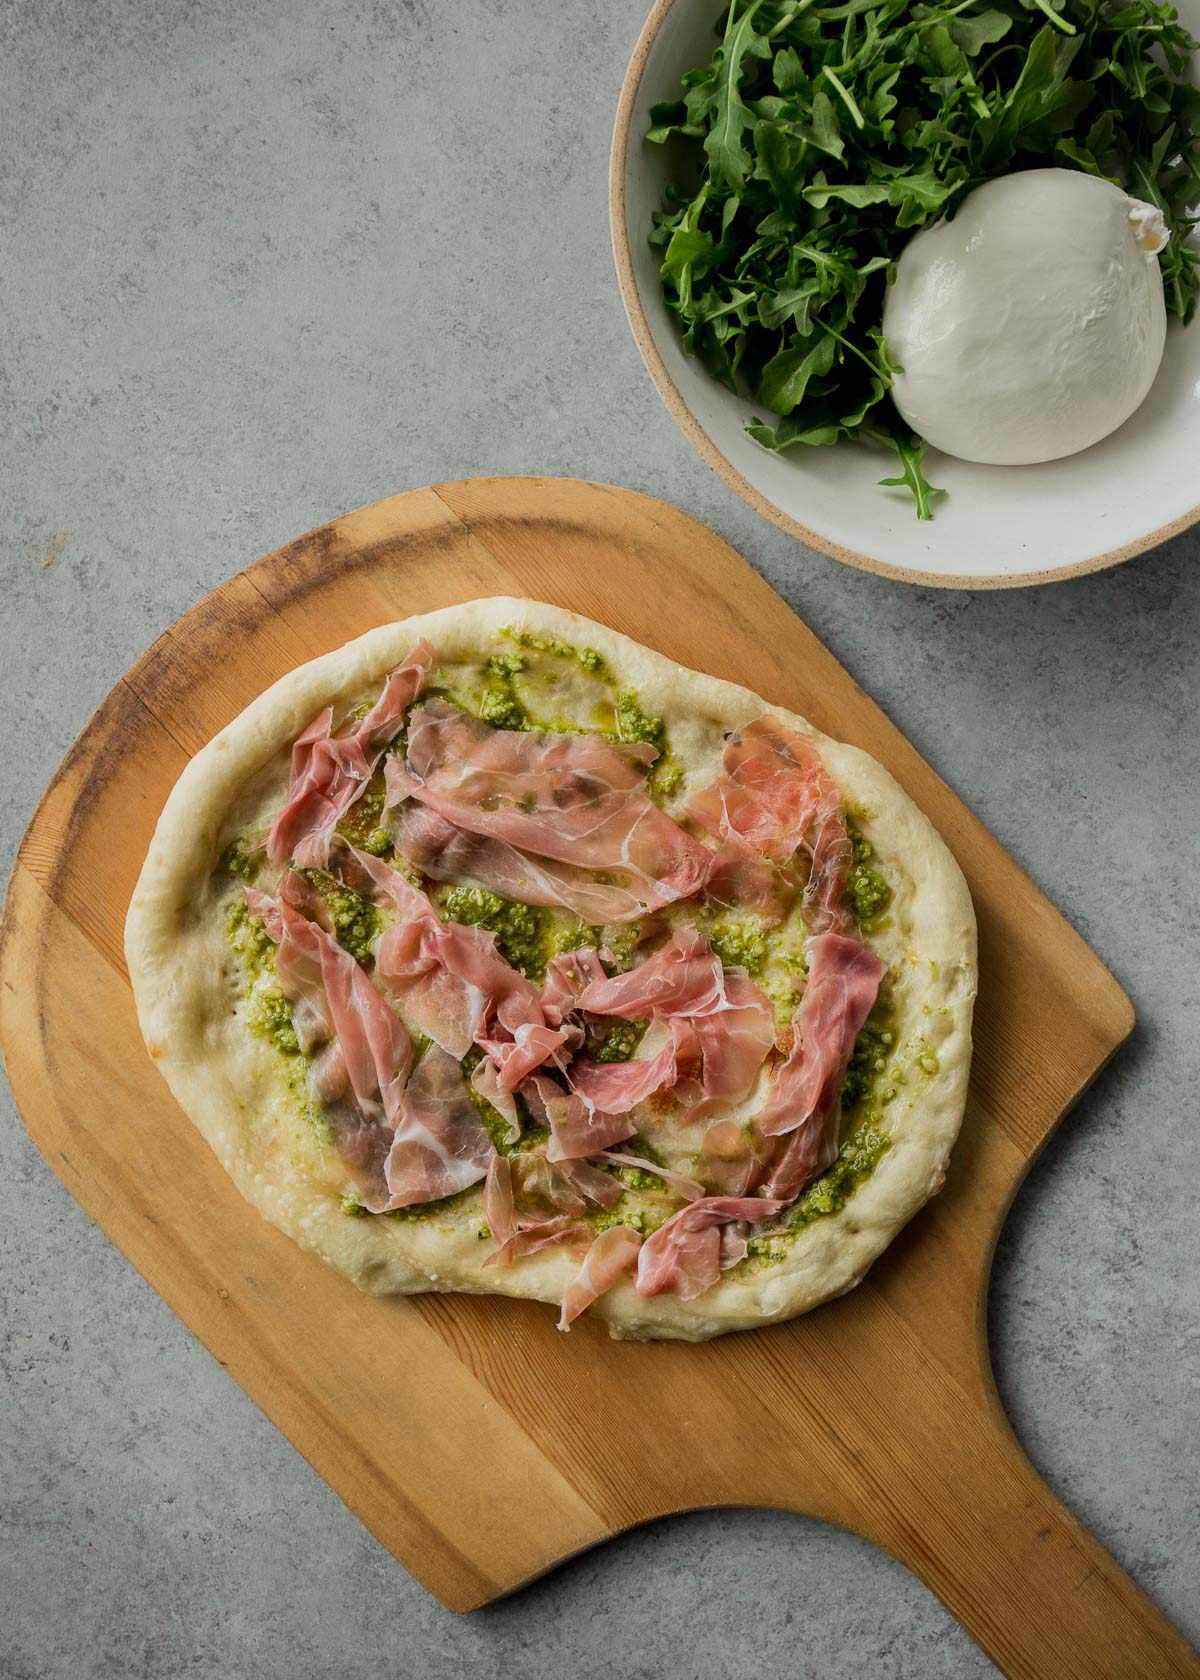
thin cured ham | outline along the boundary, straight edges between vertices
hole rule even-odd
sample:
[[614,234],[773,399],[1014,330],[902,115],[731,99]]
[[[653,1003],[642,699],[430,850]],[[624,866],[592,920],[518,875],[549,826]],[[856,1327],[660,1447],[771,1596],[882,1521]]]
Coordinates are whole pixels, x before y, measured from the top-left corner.
[[502,1247],[516,1231],[515,1204],[510,1157],[494,1153],[487,1167],[482,1199],[483,1214],[495,1243]]
[[777,925],[786,917],[795,899],[797,888],[778,865],[735,833],[727,833],[711,857],[703,891],[709,903],[733,910],[756,912],[768,925]]
[[459,1063],[436,1045],[430,1046],[406,1084],[385,1168],[391,1207],[395,1208],[436,1201],[476,1184],[485,1176],[495,1148],[474,1104],[467,1094]]
[[332,706],[318,715],[292,746],[287,799],[271,827],[266,852],[272,863],[283,868],[293,856],[302,867],[324,865],[329,840],[337,824],[364,789],[386,747],[402,730],[406,710],[419,695],[434,659],[430,646],[422,640],[388,679],[378,699],[363,718],[332,735]]
[[774,1216],[786,1205],[781,1199],[709,1197],[695,1201],[675,1214],[647,1238],[639,1253],[636,1283],[637,1294],[644,1296],[672,1293],[687,1302],[697,1297],[719,1280],[721,1268],[721,1227],[732,1222],[761,1222]]
[[552,1058],[572,1037],[570,1029],[547,1027],[538,989],[502,957],[493,933],[451,921],[443,923],[427,896],[391,866],[339,839],[333,851],[336,859],[351,866],[353,881],[368,882],[397,910],[398,918],[381,936],[376,953],[376,970],[381,982],[417,1026],[450,1054],[462,1058],[475,1042],[481,1045],[495,1063],[501,1089],[513,1092],[533,1070]]
[[567,1027],[551,1028],[542,1021],[522,1021],[511,1030],[511,1037],[480,1036],[477,1040],[494,1062],[501,1088],[509,1092],[517,1090],[534,1070],[557,1058],[564,1047],[573,1046],[582,1036],[578,1030]]
[[334,1031],[347,1071],[349,1083],[361,1113],[368,1121],[387,1122],[393,1130],[403,1107],[405,1086],[413,1061],[413,1044],[402,1022],[388,1006],[364,969],[323,930],[315,929],[322,982]]
[[724,970],[702,933],[685,924],[675,929],[670,940],[629,972],[589,983],[579,995],[579,1005],[585,1012],[634,1020],[681,1015],[691,1017],[723,1009],[726,1000]]
[[607,1114],[588,1104],[578,1093],[565,1091],[543,1071],[533,1073],[521,1088],[521,1094],[527,1102],[536,1121],[550,1129],[551,1139],[547,1152],[551,1159],[560,1161],[586,1158],[623,1141],[633,1134],[635,1127],[627,1115]]
[[703,1185],[641,1156],[608,1150],[603,1153],[603,1159],[616,1165],[635,1169],[656,1176],[676,1195],[687,1201],[697,1200],[705,1194]]
[[733,733],[724,750],[721,776],[691,799],[687,810],[695,821],[720,839],[736,838],[775,863],[785,865],[800,848],[810,860],[804,905],[813,928],[848,933],[854,922],[845,891],[852,860],[841,796],[811,737],[766,714]]
[[758,986],[739,974],[725,975],[725,1006],[718,1011],[688,1018],[702,1057],[702,1094],[699,1101],[691,1105],[688,1116],[694,1120],[740,1103],[751,1092],[774,1042],[774,1018],[770,1003]]
[[674,1084],[676,1078],[682,1023],[672,1022],[672,1035],[654,1056],[610,1063],[597,1062],[581,1056],[569,1065],[566,1075],[573,1091],[589,1106],[611,1115],[626,1115],[656,1092]]
[[543,1151],[528,1151],[509,1157],[519,1224],[561,1213],[583,1214],[589,1203],[610,1209],[622,1197],[622,1186],[613,1176],[583,1161],[553,1161]]
[[636,892],[569,863],[532,855],[498,838],[460,827],[406,794],[411,783],[400,761],[390,757],[385,764],[387,822],[396,850],[430,878],[443,881],[472,880],[502,896],[528,904],[566,909],[591,925],[624,923],[643,914],[648,906]]
[[595,1238],[588,1250],[582,1266],[565,1289],[558,1328],[567,1332],[574,1321],[636,1266],[641,1240],[640,1236],[629,1227],[612,1226]]
[[577,1257],[582,1257],[591,1246],[594,1236],[593,1227],[585,1220],[566,1214],[526,1227],[519,1227],[483,1261],[485,1266],[505,1266],[550,1247],[562,1246]]
[[606,980],[607,975],[599,954],[595,947],[587,946],[556,955],[547,965],[542,991],[542,1004],[547,1021],[553,1025],[559,1025],[565,1017],[579,1009],[581,995],[589,984]]
[[244,887],[244,897],[250,913],[262,921],[270,938],[276,942],[276,975],[291,1009],[293,1027],[301,1048],[309,1052],[326,1042],[333,1036],[333,1027],[321,979],[320,945],[317,928],[297,906],[296,882],[302,888],[307,885],[301,877],[290,875],[284,878],[277,901],[253,886]]
[[597,735],[495,729],[436,699],[418,708],[410,718],[405,765],[392,773],[394,791],[420,801],[457,827],[494,838],[526,853],[590,871],[600,871],[634,895],[642,911],[659,907],[697,892],[707,872],[709,852],[651,800],[644,776],[657,750],[640,743],[613,744]]
[[[664,1017],[672,1021],[675,1057],[691,1052],[701,1058],[702,1087],[683,1104],[694,1119],[747,1097],[775,1040],[772,1008],[761,990],[741,974],[727,973],[701,933],[687,925],[677,928],[669,942],[629,972],[589,983],[579,995],[579,1006],[587,1013],[633,1019]],[[623,1092],[649,1073],[615,1074],[612,1078],[589,1067],[582,1088],[576,1081],[577,1062],[568,1077],[602,1106],[612,1107],[612,1091]],[[665,1059],[658,1084],[636,1095],[635,1102],[664,1085],[675,1083]],[[684,1020],[688,1031],[678,1030]]]
[[788,1140],[769,1170],[764,1193],[794,1199],[816,1175],[830,1166],[837,1156],[841,1090],[855,1042],[876,1000],[887,965],[860,943],[828,932],[810,942],[808,983],[793,1023],[793,1044],[787,1059],[776,1072],[758,1125],[766,1137],[786,1136]]
[[[329,1041],[311,1066],[312,1091],[325,1112],[336,1149],[347,1166],[369,1211],[380,1212],[440,1199],[481,1180],[494,1147],[466,1090],[459,1062],[433,1045],[413,1073],[413,1040],[366,972],[316,921],[307,920],[297,907],[311,891],[302,877],[286,877],[278,901],[256,893],[250,903],[272,936],[279,934],[276,970],[282,955],[288,988],[299,987]],[[318,986],[322,1002],[318,1008],[314,993]]]
[[740,1125],[731,1119],[719,1119],[709,1125],[702,1139],[697,1169],[709,1191],[721,1196],[740,1197],[745,1195],[774,1149],[772,1144],[764,1140],[754,1124]]
[[469,1076],[474,1090],[501,1115],[507,1124],[506,1142],[515,1143],[521,1135],[521,1121],[514,1094],[502,1086],[496,1065],[486,1056],[479,1060]]
[[307,1051],[321,1050],[310,1065],[309,1088],[325,1114],[334,1145],[367,1209],[377,1213],[394,1205],[385,1173],[405,1080],[414,1059],[411,1041],[403,1025],[389,1009],[362,969],[337,945],[328,932],[296,907],[307,902],[308,884],[299,876],[286,876],[276,900],[250,886],[244,890],[248,906],[277,944],[276,973],[291,1009],[298,1040]]

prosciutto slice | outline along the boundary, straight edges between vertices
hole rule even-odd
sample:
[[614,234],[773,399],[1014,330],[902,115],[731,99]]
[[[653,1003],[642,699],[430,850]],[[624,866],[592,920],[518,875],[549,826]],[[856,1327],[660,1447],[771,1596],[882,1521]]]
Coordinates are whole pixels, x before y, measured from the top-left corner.
[[550,1129],[552,1138],[547,1151],[549,1159],[559,1161],[581,1159],[595,1154],[630,1137],[636,1129],[626,1115],[605,1113],[588,1104],[579,1093],[565,1091],[542,1070],[533,1074],[520,1089],[536,1120]]
[[390,830],[395,849],[432,879],[454,881],[470,879],[504,897],[530,904],[566,909],[592,925],[627,922],[640,916],[648,907],[635,892],[565,862],[531,855],[501,839],[462,828],[407,795],[408,774],[395,758],[386,760],[385,771]]
[[490,1137],[466,1091],[459,1062],[434,1044],[411,1075],[414,1053],[411,1038],[370,977],[319,923],[302,913],[326,914],[324,903],[302,876],[290,875],[283,880],[278,901],[248,888],[248,903],[278,943],[276,970],[296,1018],[307,1020],[306,1049],[326,1042],[311,1071],[311,1086],[326,1115],[335,1147],[371,1213],[442,1199],[481,1180],[493,1151]]
[[639,1156],[609,1150],[604,1152],[602,1159],[618,1165],[637,1169],[661,1178],[669,1189],[676,1195],[687,1201],[697,1200],[705,1194],[703,1186],[693,1180]]
[[486,1055],[477,1063],[470,1076],[472,1086],[478,1094],[498,1112],[507,1124],[506,1142],[515,1143],[521,1135],[521,1121],[513,1093],[502,1086],[496,1065]]
[[547,965],[542,992],[542,1005],[547,1021],[552,1025],[559,1025],[567,1014],[577,1011],[583,990],[591,983],[605,980],[607,976],[596,947],[587,946],[553,957]]
[[623,1186],[612,1175],[582,1161],[553,1161],[543,1151],[531,1152],[510,1156],[510,1166],[515,1198],[519,1208],[518,1224],[523,1226],[559,1213],[582,1214],[589,1202],[598,1206],[611,1207],[622,1198]]
[[636,1292],[643,1296],[672,1293],[689,1302],[717,1282],[721,1271],[721,1227],[734,1222],[759,1222],[774,1216],[786,1205],[782,1200],[762,1198],[708,1197],[692,1202],[669,1219],[648,1238],[639,1252]]
[[250,885],[242,889],[249,912],[261,920],[270,938],[276,942],[276,976],[291,1009],[293,1026],[302,1049],[312,1051],[332,1038],[334,1030],[322,984],[318,930],[297,905],[303,899],[300,890],[308,886],[303,877],[287,875],[282,882],[278,901]]
[[708,868],[709,852],[654,803],[645,788],[645,771],[658,752],[642,743],[611,744],[598,735],[497,730],[435,699],[411,714],[405,767],[393,771],[393,789],[419,801],[459,828],[496,839],[523,852],[588,871],[601,871],[637,897],[639,913],[695,894]]
[[755,911],[768,924],[777,925],[785,918],[795,898],[796,885],[786,878],[778,866],[736,834],[730,832],[712,855],[705,882],[704,893],[709,902],[731,909]]
[[497,1245],[503,1246],[516,1231],[515,1204],[510,1158],[495,1152],[489,1161],[484,1184],[482,1203],[484,1218]]
[[294,856],[301,866],[324,866],[329,840],[338,822],[368,782],[383,751],[402,729],[406,708],[418,697],[432,663],[434,653],[422,639],[399,667],[391,673],[378,699],[364,718],[332,736],[332,708],[326,708],[297,739],[292,749],[287,800],[272,824],[266,849],[271,862],[282,867]]
[[435,1044],[430,1046],[405,1087],[385,1168],[391,1209],[438,1200],[474,1185],[484,1178],[495,1150],[478,1111],[468,1096],[458,1062]]
[[773,1151],[773,1146],[763,1140],[756,1127],[744,1127],[729,1119],[715,1120],[707,1129],[701,1143],[698,1170],[707,1185],[720,1196],[740,1197],[746,1194],[758,1173]]
[[749,1094],[774,1043],[774,1018],[770,1002],[759,988],[742,975],[730,973],[725,976],[726,1006],[715,1012],[691,1017],[689,1024],[697,1040],[702,1057],[702,1098],[690,1107],[688,1118],[696,1119],[738,1103]]
[[484,1260],[484,1266],[500,1265],[504,1266],[551,1246],[564,1246],[577,1255],[582,1256],[590,1246],[593,1239],[593,1227],[586,1221],[567,1214],[555,1218],[517,1229]]
[[815,1175],[830,1166],[837,1156],[841,1089],[856,1039],[877,997],[880,982],[887,971],[886,964],[858,941],[828,932],[811,941],[808,948],[810,967],[806,988],[793,1022],[793,1044],[787,1059],[776,1072],[758,1124],[765,1137],[787,1135],[788,1141],[770,1169],[764,1193],[793,1199]]
[[628,1272],[634,1270],[641,1245],[641,1237],[627,1226],[615,1225],[598,1235],[589,1248],[581,1269],[565,1290],[558,1327],[561,1331],[569,1331],[570,1325],[599,1298],[610,1290]]
[[626,1115],[655,1092],[673,1085],[677,1076],[677,1066],[682,1033],[687,1030],[682,1022],[674,1021],[672,1035],[657,1054],[648,1058],[634,1058],[624,1062],[604,1063],[578,1056],[568,1067],[566,1077],[572,1089],[589,1107],[602,1110],[608,1115]]
[[765,714],[730,737],[725,749],[721,776],[689,802],[688,812],[697,823],[722,840],[736,838],[765,857],[785,865],[800,848],[811,860],[804,907],[815,930],[851,931],[854,919],[845,893],[852,860],[841,797],[812,738]]
[[399,917],[381,936],[376,952],[376,971],[383,985],[419,1028],[451,1055],[461,1059],[475,1042],[481,1045],[495,1063],[500,1089],[511,1093],[526,1077],[579,1035],[569,1028],[548,1028],[537,988],[501,956],[493,933],[451,921],[442,923],[428,897],[396,870],[338,837],[331,850],[356,883],[367,883],[393,905]]
[[374,1213],[392,1206],[385,1165],[392,1141],[392,1126],[413,1056],[409,1035],[356,963],[315,920],[309,920],[300,907],[325,912],[324,904],[301,876],[285,876],[276,900],[250,886],[245,889],[247,905],[277,943],[276,974],[292,1009],[293,1024],[302,1047],[311,1052],[322,1046],[310,1069],[310,1090],[325,1114],[335,1148],[365,1204]]
[[480,1036],[476,1039],[492,1058],[497,1070],[498,1083],[503,1091],[514,1092],[534,1070],[553,1060],[564,1047],[573,1047],[582,1035],[576,1029],[560,1027],[552,1029],[542,1022],[523,1021],[513,1028],[511,1038]]
[[628,972],[589,983],[579,995],[579,1007],[591,1014],[615,1016],[628,1020],[685,1015],[692,1018],[721,1009],[727,1004],[723,967],[703,935],[688,925],[676,928],[669,942]]
[[628,1019],[667,1018],[672,1024],[672,1040],[655,1058],[618,1064],[596,1064],[577,1059],[567,1074],[573,1089],[608,1112],[626,1112],[658,1089],[673,1086],[679,1076],[679,1059],[700,1058],[703,1071],[699,1090],[678,1092],[690,1119],[738,1102],[749,1093],[774,1042],[773,1014],[767,997],[746,976],[726,972],[701,932],[684,924],[675,930],[670,941],[628,973],[588,982],[578,994],[578,1006],[587,1013]]

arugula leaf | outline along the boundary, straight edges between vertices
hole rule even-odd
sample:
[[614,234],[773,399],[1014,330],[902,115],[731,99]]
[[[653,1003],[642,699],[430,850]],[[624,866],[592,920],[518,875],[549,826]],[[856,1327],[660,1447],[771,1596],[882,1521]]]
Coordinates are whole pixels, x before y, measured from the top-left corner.
[[989,10],[975,16],[960,15],[952,18],[948,26],[952,39],[968,57],[977,57],[985,46],[994,44],[1003,39],[1012,27],[1012,18],[999,11]]
[[931,498],[946,495],[945,490],[931,485],[925,477],[922,467],[924,441],[916,437],[907,438],[896,434],[889,434],[883,439],[899,456],[902,469],[901,475],[879,480],[880,485],[886,487],[903,487],[910,490],[916,503],[917,517],[922,520],[932,519]]
[[803,399],[810,380],[830,372],[837,349],[836,339],[826,334],[818,334],[815,343],[782,350],[763,370],[759,386],[759,397],[772,411],[781,416],[789,415]]
[[1160,259],[1167,309],[1187,324],[1200,296],[1200,252],[1187,244],[1200,194],[1200,92],[1183,79],[1196,42],[1160,0],[729,0],[711,61],[683,77],[682,98],[652,106],[648,139],[674,143],[687,163],[649,235],[660,256],[663,289],[689,352],[700,357],[714,377],[770,410],[777,423],[756,419],[746,430],[765,448],[820,447],[845,437],[874,441],[897,454],[901,472],[887,483],[907,488],[922,519],[940,492],[924,478],[920,440],[911,437],[889,398],[894,370],[879,330],[885,288],[909,231],[953,212],[972,186],[1012,170],[1042,165],[1076,168],[1117,182],[1162,209],[1171,237]]
[[742,186],[750,166],[750,160],[741,136],[753,123],[753,117],[741,98],[740,87],[744,58],[748,55],[769,59],[771,50],[767,41],[753,30],[752,19],[764,0],[754,0],[739,18],[735,1],[730,7],[724,41],[714,56],[715,82],[714,116],[704,146],[712,173],[718,182],[734,188]]

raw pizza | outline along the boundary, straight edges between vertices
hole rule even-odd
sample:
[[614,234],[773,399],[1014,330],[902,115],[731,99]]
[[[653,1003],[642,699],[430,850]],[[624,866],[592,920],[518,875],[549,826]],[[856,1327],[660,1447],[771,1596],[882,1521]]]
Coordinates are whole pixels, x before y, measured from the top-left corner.
[[563,1329],[590,1308],[619,1336],[700,1338],[790,1317],[852,1287],[902,1224],[940,1186],[964,1107],[976,973],[974,916],[962,875],[929,823],[878,763],[734,685],[692,672],[597,624],[531,601],[490,598],[377,629],[286,676],[239,716],[189,764],[167,802],[132,902],[125,948],[149,1053],[244,1195],[278,1226],[371,1292],[488,1291],[555,1302]]

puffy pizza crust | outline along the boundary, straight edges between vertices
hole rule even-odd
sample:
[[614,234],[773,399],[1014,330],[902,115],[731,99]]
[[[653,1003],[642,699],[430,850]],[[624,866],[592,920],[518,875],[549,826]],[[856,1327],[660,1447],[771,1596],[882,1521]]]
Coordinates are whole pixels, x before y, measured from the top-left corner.
[[304,1248],[315,1251],[371,1294],[466,1290],[558,1301],[579,1262],[550,1249],[504,1269],[482,1265],[492,1245],[479,1240],[478,1218],[416,1219],[349,1217],[340,1208],[346,1175],[298,1113],[297,1095],[281,1087],[278,1055],[244,1028],[243,975],[225,939],[224,906],[231,886],[213,875],[225,846],[249,826],[266,823],[283,798],[290,741],[332,700],[336,712],[375,695],[383,678],[424,635],[443,661],[469,655],[509,624],[597,649],[650,713],[662,714],[685,779],[670,807],[682,803],[717,772],[724,735],[767,711],[812,735],[893,891],[887,925],[867,941],[892,968],[891,1008],[899,1045],[888,1068],[897,1096],[883,1112],[893,1144],[840,1212],[815,1220],[792,1239],[786,1260],[752,1270],[739,1267],[690,1304],[670,1295],[643,1299],[624,1281],[594,1306],[615,1337],[699,1339],[792,1317],[852,1288],[899,1229],[941,1185],[965,1107],[977,967],[975,916],[962,874],[930,822],[877,762],[739,686],[691,671],[606,627],[550,605],[491,597],[378,628],[282,677],[222,731],[188,764],[164,807],[126,919],[126,954],[141,1027],[149,1049],[179,1103],[203,1134],[245,1198]]

